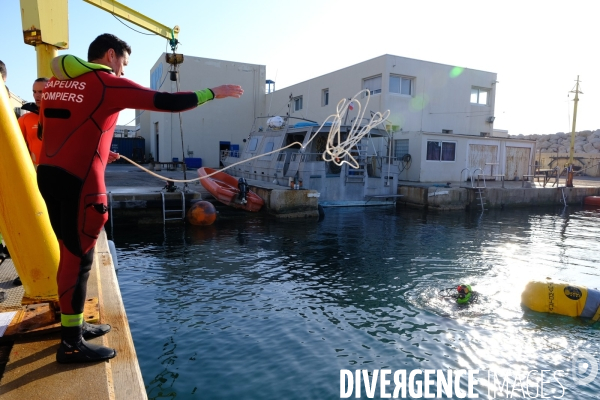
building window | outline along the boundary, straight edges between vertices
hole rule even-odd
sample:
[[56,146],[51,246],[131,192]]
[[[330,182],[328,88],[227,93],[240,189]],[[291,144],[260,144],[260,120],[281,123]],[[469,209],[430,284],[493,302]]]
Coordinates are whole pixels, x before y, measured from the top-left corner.
[[395,146],[394,149],[394,156],[396,159],[400,159],[404,157],[405,155],[409,154],[409,140],[407,139],[399,139],[394,141]]
[[394,93],[411,96],[413,92],[413,82],[414,78],[405,77],[396,75],[390,75],[389,88],[389,93]]
[[162,63],[158,65],[158,66],[151,74],[151,81],[150,85],[152,90],[159,90],[161,85],[161,80],[163,71],[163,67]]
[[427,141],[427,151],[426,160],[433,161],[455,161],[456,142],[432,141]]
[[472,87],[471,92],[471,97],[470,102],[473,104],[487,105],[488,103],[488,97],[490,91],[491,90],[482,88]]
[[363,79],[363,89],[364,89],[368,90],[371,95],[381,93],[382,79],[381,75],[371,78]]
[[322,92],[322,106],[327,106],[329,103],[329,89],[323,89]]
[[295,97],[293,100],[294,107],[294,111],[298,111],[302,109],[303,107],[303,100],[302,96],[298,96],[300,97]]

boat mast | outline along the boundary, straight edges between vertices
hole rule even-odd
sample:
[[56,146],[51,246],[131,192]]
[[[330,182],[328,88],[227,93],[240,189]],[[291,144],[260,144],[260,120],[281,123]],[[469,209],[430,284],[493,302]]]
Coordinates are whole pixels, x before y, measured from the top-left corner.
[[567,176],[566,187],[573,187],[573,176],[574,152],[575,134],[576,124],[577,108],[579,99],[578,94],[582,92],[579,91],[579,74],[577,77],[575,91],[571,91],[571,93],[575,93],[574,104],[574,110],[572,126],[571,140],[570,147],[569,160],[567,166]]

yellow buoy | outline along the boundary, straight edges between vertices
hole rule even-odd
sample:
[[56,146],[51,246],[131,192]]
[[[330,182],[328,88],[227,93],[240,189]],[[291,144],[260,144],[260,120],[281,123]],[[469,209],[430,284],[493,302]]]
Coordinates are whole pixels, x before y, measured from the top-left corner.
[[600,315],[600,292],[586,287],[567,283],[547,281],[533,281],[528,283],[523,292],[521,298],[522,304],[533,311],[559,314],[567,316],[576,317],[595,318],[596,321]]
[[59,260],[59,249],[57,240],[51,227],[45,203],[39,192],[34,168],[7,94],[3,81],[0,78],[0,228],[25,291],[22,303],[53,301],[57,299],[57,286],[56,277]]

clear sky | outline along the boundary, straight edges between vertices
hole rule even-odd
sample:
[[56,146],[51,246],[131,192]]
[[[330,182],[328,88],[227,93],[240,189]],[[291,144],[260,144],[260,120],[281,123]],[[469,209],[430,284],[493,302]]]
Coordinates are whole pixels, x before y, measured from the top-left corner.
[[[284,0],[179,0],[169,1],[147,0],[121,0],[124,4],[168,26],[180,25],[180,44],[178,52],[194,56],[267,65],[267,79],[275,80],[278,89],[385,54],[400,56],[498,73],[498,79],[494,128],[508,130],[510,134],[547,134],[572,131],[573,95],[567,96],[574,88],[577,75],[581,78],[581,91],[577,119],[577,131],[600,129],[600,71],[598,9],[597,1],[483,0],[428,1],[382,0],[356,1],[319,0],[288,1]],[[88,45],[98,34],[110,32],[127,41],[133,49],[125,76],[143,85],[150,85],[150,68],[166,49],[166,39],[134,32],[109,14],[80,0],[69,0],[69,25],[70,47],[66,52],[86,58]],[[7,84],[12,91],[27,100],[32,100],[31,85],[36,76],[35,49],[23,43],[19,0],[3,0],[0,21],[4,34],[0,60],[6,62],[9,74]],[[133,119],[133,111],[123,111],[119,123],[124,124]]]

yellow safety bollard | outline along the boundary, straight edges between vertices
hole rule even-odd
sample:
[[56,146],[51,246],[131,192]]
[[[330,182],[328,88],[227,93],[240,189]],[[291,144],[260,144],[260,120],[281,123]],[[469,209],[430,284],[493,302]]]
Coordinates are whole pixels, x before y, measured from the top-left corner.
[[25,291],[23,304],[51,301],[57,301],[57,285],[56,278],[59,261],[59,248],[57,240],[51,227],[45,203],[38,190],[35,170],[14,113],[10,105],[10,101],[4,82],[0,78],[0,230],[9,249],[12,259]]

